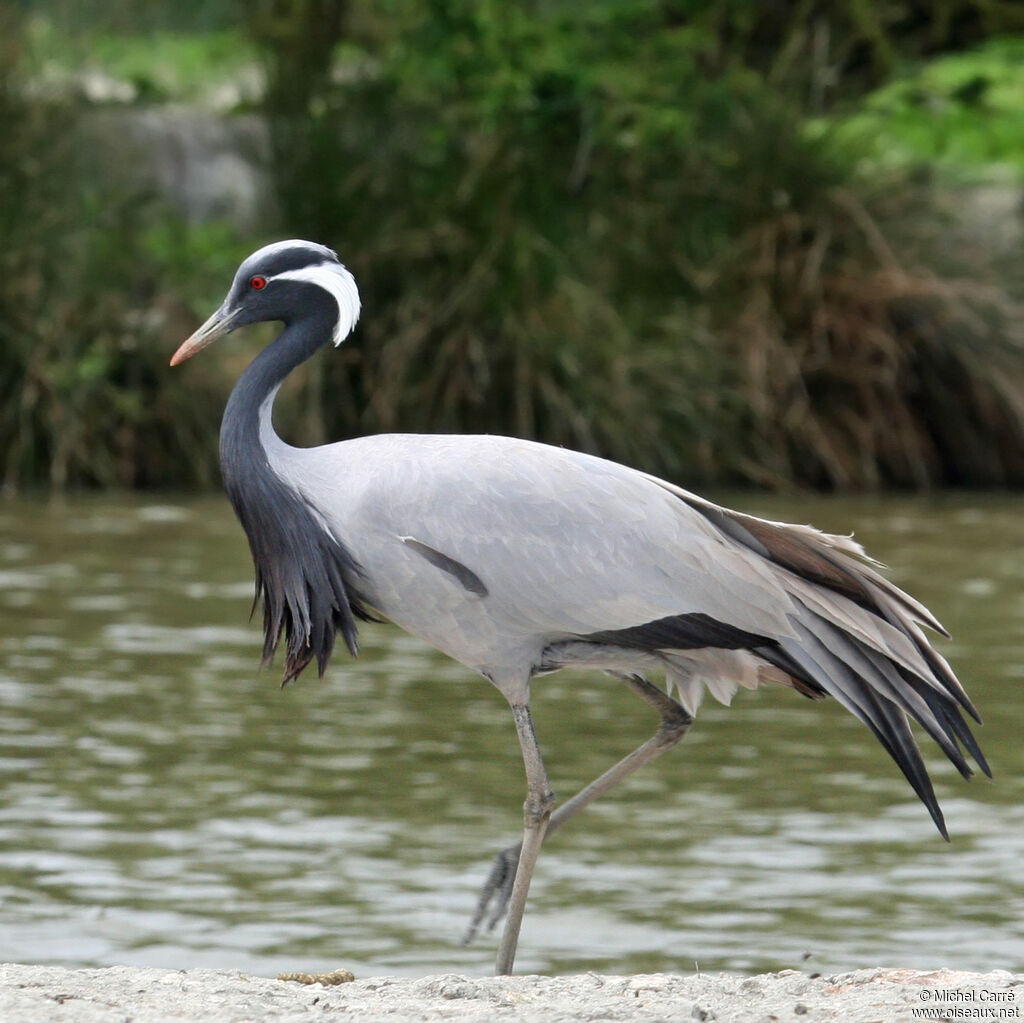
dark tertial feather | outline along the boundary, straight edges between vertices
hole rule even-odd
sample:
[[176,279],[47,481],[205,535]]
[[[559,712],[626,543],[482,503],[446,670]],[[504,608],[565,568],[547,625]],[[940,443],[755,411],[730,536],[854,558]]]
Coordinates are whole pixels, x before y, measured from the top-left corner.
[[877,572],[869,564],[831,546],[838,540],[813,531],[775,523],[719,507],[674,489],[674,493],[715,525],[722,533],[770,561],[810,582],[840,594],[872,613],[891,621],[891,606],[898,608],[900,612],[948,637],[948,633],[928,610]]
[[960,705],[931,659],[925,659],[930,677],[920,676],[862,642],[797,601],[801,614],[790,617],[799,637],[799,653],[790,642],[782,644],[825,689],[869,725],[901,769],[931,813],[941,833],[947,834],[928,776],[906,719],[908,714],[924,728],[965,779],[972,773],[960,747],[964,747],[987,775],[991,770],[960,712]]
[[802,635],[799,641],[784,639],[780,645],[803,670],[821,684],[822,688],[868,726],[899,767],[928,810],[942,836],[948,838],[944,819],[918,748],[911,732],[904,712],[889,700],[879,695],[869,682],[852,669],[832,660],[823,646],[802,624],[798,630]]
[[944,659],[931,648],[920,629],[895,613],[894,609],[888,607],[881,601],[883,615],[888,622],[909,638],[930,668],[933,676],[958,705],[966,711],[978,724],[982,724],[981,717],[961,684]]
[[614,630],[603,630],[577,637],[585,641],[621,647],[654,651],[672,649],[696,649],[703,648],[742,649],[755,648],[771,642],[768,638],[720,622],[706,614],[699,612],[670,616],[643,624]]
[[820,551],[813,550],[796,532],[756,518],[742,515],[698,500],[687,501],[726,535],[754,551],[766,559],[790,570],[804,578],[840,593],[862,606],[871,606],[870,597],[862,581],[852,573],[844,570]]
[[991,769],[968,725],[964,720],[959,709],[930,686],[903,669],[898,668],[908,686],[915,690],[928,705],[951,741],[960,743],[967,751],[987,776],[992,777]]
[[[831,695],[868,726],[899,767],[932,816],[941,834],[948,835],[923,759],[909,726],[908,715],[924,727],[964,778],[972,774],[960,747],[964,748],[988,774],[988,766],[961,715],[956,692],[951,691],[940,657],[924,658],[929,677],[919,677],[794,597],[790,622],[796,636],[766,637],[723,623],[703,613],[681,614],[618,630],[605,630],[578,637],[583,641],[651,652],[704,648],[744,649],[789,674],[798,690],[810,696]],[[880,598],[879,615],[889,609]],[[914,642],[930,648],[904,629]]]
[[950,738],[948,729],[934,711],[940,702],[952,706],[947,698],[935,703],[923,699],[921,693],[906,681],[914,675],[888,657],[863,643],[820,615],[798,602],[803,614],[796,627],[804,633],[805,643],[825,669],[839,679],[850,673],[919,722],[965,777],[971,774],[959,748]]

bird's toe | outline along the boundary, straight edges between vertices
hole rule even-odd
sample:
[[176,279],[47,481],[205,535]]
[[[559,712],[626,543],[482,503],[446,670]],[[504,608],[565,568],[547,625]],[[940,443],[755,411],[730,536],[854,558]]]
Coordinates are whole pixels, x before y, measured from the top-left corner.
[[516,843],[501,850],[495,857],[488,875],[482,887],[475,912],[462,941],[463,945],[471,943],[477,934],[482,923],[486,920],[485,929],[491,932],[505,914],[513,887],[521,849],[521,843]]

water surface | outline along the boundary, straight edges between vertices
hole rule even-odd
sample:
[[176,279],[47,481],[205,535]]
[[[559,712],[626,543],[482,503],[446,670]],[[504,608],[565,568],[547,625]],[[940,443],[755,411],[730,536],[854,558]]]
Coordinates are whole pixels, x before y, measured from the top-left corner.
[[[282,692],[275,671],[258,672],[259,628],[248,620],[252,578],[244,539],[223,499],[94,498],[53,505],[23,501],[0,505],[0,960],[87,965],[217,966],[266,973],[348,967],[359,973],[490,972],[496,937],[462,948],[460,938],[493,853],[518,833],[525,783],[510,714],[489,684],[388,626],[366,626],[357,663],[339,651],[324,682],[310,675]],[[1024,969],[1022,676],[1024,667],[1024,499],[981,495],[918,499],[771,499],[747,495],[733,501],[754,512],[856,533],[956,634],[942,645],[987,719],[980,735],[997,777],[964,783],[932,745],[925,750],[954,841],[944,843],[895,767],[865,728],[831,702],[815,705],[786,690],[741,693],[730,710],[708,701],[683,744],[569,825],[546,847],[535,878],[517,965],[522,971],[762,970],[804,966],[826,972],[869,965]],[[650,710],[604,676],[565,672],[535,682],[534,713],[554,786],[567,796],[652,733]]]

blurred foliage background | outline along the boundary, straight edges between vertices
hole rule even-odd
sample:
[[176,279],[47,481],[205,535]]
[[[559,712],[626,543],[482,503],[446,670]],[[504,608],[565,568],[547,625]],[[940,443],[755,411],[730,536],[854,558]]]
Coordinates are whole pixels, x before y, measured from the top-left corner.
[[232,339],[172,373],[166,358],[220,300],[241,257],[276,237],[309,237],[335,247],[361,283],[365,319],[348,343],[298,373],[280,412],[282,433],[301,444],[385,430],[509,432],[596,452],[690,484],[804,485],[827,489],[1024,485],[1024,280],[1020,258],[1024,185],[1024,6],[1014,0],[851,1],[625,0],[501,3],[484,0],[151,0],[0,0],[0,469],[4,488],[209,486],[217,479],[215,435],[224,398],[255,341]]

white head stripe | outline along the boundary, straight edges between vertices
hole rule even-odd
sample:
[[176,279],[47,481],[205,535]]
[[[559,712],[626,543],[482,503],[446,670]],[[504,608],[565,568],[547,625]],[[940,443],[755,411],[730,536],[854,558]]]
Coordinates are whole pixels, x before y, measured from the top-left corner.
[[317,285],[329,293],[337,303],[339,315],[332,339],[334,345],[338,346],[352,331],[358,319],[360,311],[360,300],[358,290],[353,276],[342,264],[331,261],[279,273],[268,279],[283,279],[303,281]]

